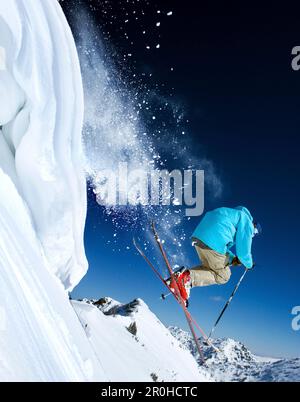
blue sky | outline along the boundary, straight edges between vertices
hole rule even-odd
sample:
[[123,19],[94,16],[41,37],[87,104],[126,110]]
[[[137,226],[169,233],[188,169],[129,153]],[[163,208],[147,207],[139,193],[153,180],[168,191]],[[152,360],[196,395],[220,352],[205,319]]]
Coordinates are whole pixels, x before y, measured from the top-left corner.
[[[167,21],[161,32],[162,51],[159,56],[144,50],[144,40],[132,24],[129,33],[135,35],[136,51],[135,58],[137,71],[151,71],[157,82],[164,82],[167,97],[169,88],[173,88],[172,95],[185,104],[185,110],[190,122],[188,129],[189,149],[199,161],[204,157],[212,162],[223,189],[220,197],[216,198],[206,182],[205,211],[218,207],[244,205],[263,226],[263,236],[254,240],[253,254],[258,267],[249,273],[219,327],[216,335],[235,338],[244,342],[253,352],[275,356],[299,356],[300,333],[291,329],[291,310],[296,305],[300,305],[298,244],[300,223],[299,212],[300,191],[299,186],[299,137],[300,117],[299,112],[300,74],[290,68],[291,50],[299,38],[299,30],[293,22],[293,15],[282,15],[274,9],[266,25],[264,16],[252,18],[241,10],[221,10],[217,13],[207,5],[195,14],[181,2],[172,1],[173,18]],[[144,234],[141,230],[125,225],[114,238],[115,227],[95,202],[93,194],[89,192],[85,244],[90,266],[89,272],[73,293],[73,297],[89,297],[98,298],[106,295],[125,302],[137,297],[143,298],[165,324],[186,327],[182,312],[171,298],[164,302],[159,299],[163,287],[131,246],[132,235],[142,238]],[[191,311],[204,329],[209,330],[242,272],[240,268],[234,268],[232,280],[224,286],[192,289]],[[197,256],[188,239],[183,243],[187,259],[197,265]],[[189,237],[200,218],[182,221],[184,230]],[[124,50],[126,43],[118,39],[119,30],[113,32],[111,40],[116,49]],[[101,31],[102,16],[99,10],[95,17]],[[149,250],[158,265],[156,250]],[[171,251],[175,245],[166,244],[166,249]],[[67,15],[69,1],[63,3]],[[115,239],[121,251],[114,250]],[[171,65],[175,67],[172,75],[169,69]],[[147,23],[153,23],[151,14]]]

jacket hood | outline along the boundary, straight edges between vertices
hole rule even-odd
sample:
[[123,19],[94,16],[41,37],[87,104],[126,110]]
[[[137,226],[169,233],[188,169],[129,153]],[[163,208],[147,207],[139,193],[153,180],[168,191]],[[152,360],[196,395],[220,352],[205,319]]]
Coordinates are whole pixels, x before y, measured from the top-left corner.
[[242,212],[244,212],[248,215],[252,222],[253,220],[253,218],[249,210],[245,207],[241,206],[238,206],[233,209],[244,211]]

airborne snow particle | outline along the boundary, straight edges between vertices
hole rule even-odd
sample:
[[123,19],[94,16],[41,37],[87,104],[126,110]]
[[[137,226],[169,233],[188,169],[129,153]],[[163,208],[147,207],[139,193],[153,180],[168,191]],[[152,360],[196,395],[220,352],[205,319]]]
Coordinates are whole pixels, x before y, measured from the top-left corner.
[[150,50],[150,46],[146,46],[146,49]]
[[162,24],[159,22],[157,22],[156,25],[158,27]]
[[171,11],[167,13],[167,16],[170,16],[174,13]]
[[156,47],[158,50],[160,48],[160,44],[157,44]]

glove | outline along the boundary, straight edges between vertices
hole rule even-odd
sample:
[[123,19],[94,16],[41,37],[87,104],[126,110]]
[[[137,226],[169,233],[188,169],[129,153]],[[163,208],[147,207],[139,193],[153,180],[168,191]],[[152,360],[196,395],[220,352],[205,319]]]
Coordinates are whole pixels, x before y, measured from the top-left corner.
[[242,264],[238,258],[238,257],[235,256],[232,261],[231,264],[233,266],[241,266]]

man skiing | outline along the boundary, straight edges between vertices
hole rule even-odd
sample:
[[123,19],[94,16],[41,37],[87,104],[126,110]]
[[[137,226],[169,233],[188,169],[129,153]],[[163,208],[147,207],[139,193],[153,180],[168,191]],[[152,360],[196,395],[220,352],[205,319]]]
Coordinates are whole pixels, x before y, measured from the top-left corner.
[[[201,264],[190,269],[183,268],[176,272],[175,279],[183,300],[186,304],[190,294],[190,289],[193,287],[225,284],[229,281],[231,274],[230,266],[238,266],[243,265],[250,270],[254,266],[251,252],[252,238],[256,235],[261,233],[261,226],[254,222],[249,210],[244,207],[240,206],[233,208],[222,207],[206,213],[192,235],[193,244],[201,261]],[[168,283],[172,291],[175,291],[173,281],[169,278]],[[236,255],[230,250],[235,244]]]

